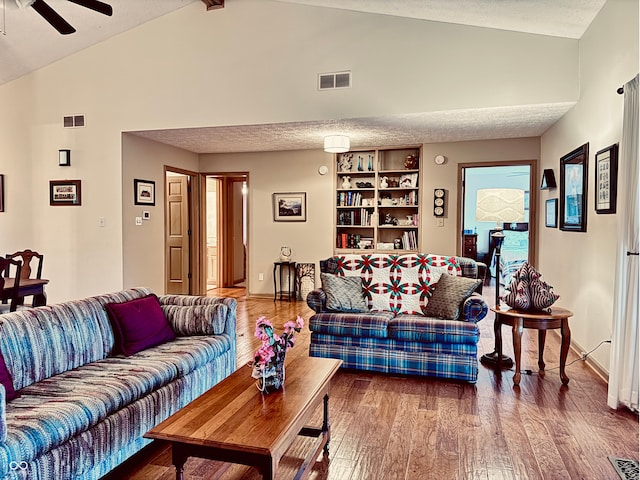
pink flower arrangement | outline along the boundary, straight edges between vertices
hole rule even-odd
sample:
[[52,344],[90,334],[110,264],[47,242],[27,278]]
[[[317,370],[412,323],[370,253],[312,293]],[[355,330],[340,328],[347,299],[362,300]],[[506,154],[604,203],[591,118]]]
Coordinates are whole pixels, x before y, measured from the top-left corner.
[[284,331],[281,336],[275,333],[273,325],[266,317],[262,316],[257,319],[256,323],[255,336],[262,341],[261,347],[255,352],[254,359],[254,374],[264,375],[268,375],[272,374],[271,369],[275,370],[276,363],[283,362],[286,352],[295,345],[295,341],[294,334],[300,332],[304,326],[304,321],[301,316],[297,316],[296,321],[289,321],[284,324]]

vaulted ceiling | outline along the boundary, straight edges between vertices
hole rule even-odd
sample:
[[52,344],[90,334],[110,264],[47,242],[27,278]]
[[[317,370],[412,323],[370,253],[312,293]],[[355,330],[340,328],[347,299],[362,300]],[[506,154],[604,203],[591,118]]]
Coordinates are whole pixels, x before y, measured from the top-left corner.
[[[571,108],[573,103],[462,110],[340,120],[332,122],[312,122],[171,130],[136,132],[142,136],[198,153],[320,148],[310,141],[309,131],[340,131],[358,136],[361,145],[383,145],[516,137],[539,136]],[[16,0],[5,0],[0,15],[0,28],[5,34],[0,36],[0,86],[76,52],[199,0],[104,0],[113,7],[113,17],[106,17],[65,0],[46,0],[48,4],[76,28],[77,33],[61,36],[31,8],[18,8]],[[607,0],[300,0],[276,0],[284,2],[501,29],[576,39],[580,38]],[[205,13],[206,7],[202,4],[203,14],[215,16],[216,12]]]

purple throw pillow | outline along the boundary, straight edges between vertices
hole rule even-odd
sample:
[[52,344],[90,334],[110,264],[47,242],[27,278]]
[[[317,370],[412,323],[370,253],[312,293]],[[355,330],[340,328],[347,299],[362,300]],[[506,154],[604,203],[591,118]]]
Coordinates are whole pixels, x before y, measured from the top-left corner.
[[14,390],[12,377],[7,367],[4,358],[0,352],[0,383],[4,386],[6,393],[6,400],[10,401],[20,396],[20,394]]
[[171,327],[162,310],[157,295],[150,295],[137,299],[121,303],[111,303],[105,305],[110,317],[115,336],[115,344],[116,350],[121,352],[125,355],[129,356],[143,350],[175,339],[175,334]]

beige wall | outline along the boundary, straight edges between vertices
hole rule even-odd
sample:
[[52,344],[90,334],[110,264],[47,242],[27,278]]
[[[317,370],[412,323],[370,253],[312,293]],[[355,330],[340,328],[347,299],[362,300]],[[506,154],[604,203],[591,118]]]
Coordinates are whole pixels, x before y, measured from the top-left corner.
[[[577,105],[541,138],[541,168],[552,168],[558,177],[560,157],[589,141],[589,168],[587,214],[587,233],[566,232],[544,227],[544,216],[539,217],[540,243],[540,269],[546,279],[562,297],[557,303],[574,311],[575,315],[571,321],[572,338],[581,350],[589,350],[603,340],[610,339],[612,327],[614,281],[619,215],[596,215],[594,204],[594,156],[597,151],[621,140],[623,105],[623,96],[616,94],[616,89],[638,74],[638,2],[630,0],[609,0],[580,41],[580,58],[581,98]],[[605,371],[609,370],[609,345],[606,344],[593,354],[593,358]],[[545,200],[559,197],[559,189],[542,191],[538,207],[543,210]]]
[[[161,293],[165,292],[164,259],[164,184],[164,170],[166,166],[194,172],[198,172],[198,156],[193,153],[128,134],[122,134],[122,167],[123,268],[123,287],[148,286],[155,292]],[[134,205],[134,179],[154,181],[156,189],[155,206],[146,206]],[[142,211],[149,211],[151,215],[150,220],[143,220],[142,226],[135,225],[135,217],[142,216]]]
[[[201,155],[200,171],[205,173],[248,172],[248,239],[249,245],[247,274],[248,292],[253,295],[273,295],[273,262],[278,260],[281,246],[291,246],[294,261],[313,263],[332,254],[333,222],[333,174],[332,155],[319,150]],[[307,222],[273,222],[272,194],[277,192],[307,192]],[[326,164],[331,170],[326,176],[319,175],[318,168]],[[265,280],[258,280],[261,272]]]

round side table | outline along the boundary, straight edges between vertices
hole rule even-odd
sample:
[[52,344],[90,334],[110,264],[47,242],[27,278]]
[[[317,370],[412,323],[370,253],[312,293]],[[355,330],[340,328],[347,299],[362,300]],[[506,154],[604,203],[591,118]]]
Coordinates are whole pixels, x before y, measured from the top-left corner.
[[[545,366],[543,359],[544,348],[546,337],[546,330],[560,328],[562,339],[560,357],[560,378],[564,385],[569,384],[569,379],[565,372],[565,368],[571,337],[568,320],[574,314],[570,310],[560,307],[551,307],[550,312],[540,311],[522,311],[514,309],[502,310],[497,307],[490,308],[496,315],[496,321],[499,326],[504,325],[512,326],[515,361],[515,373],[513,379],[514,385],[519,385],[521,378],[521,339],[524,328],[537,329],[539,342],[538,351],[538,367],[544,372]],[[502,341],[496,342],[498,348],[497,355],[502,356]]]

